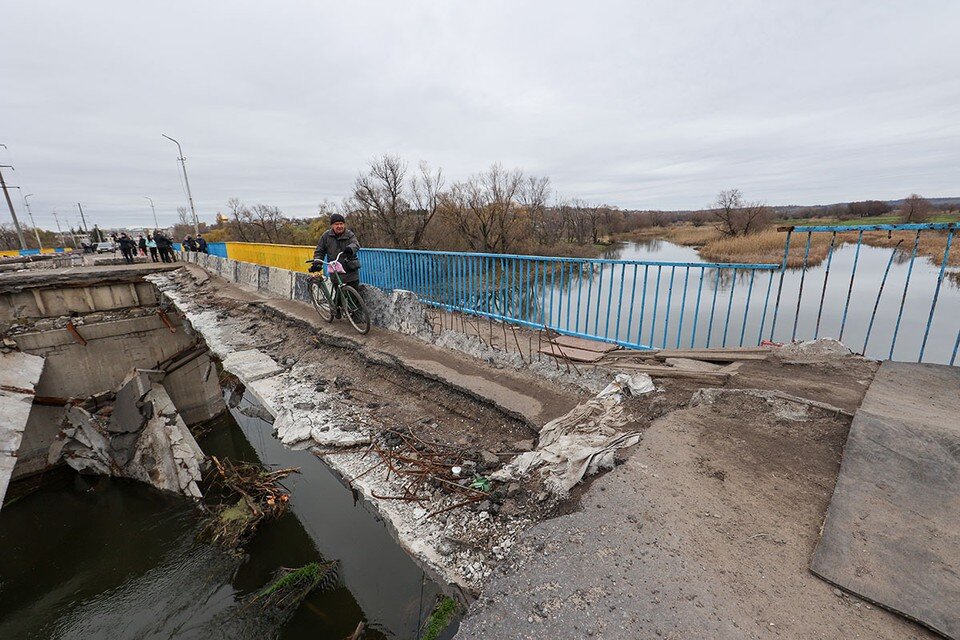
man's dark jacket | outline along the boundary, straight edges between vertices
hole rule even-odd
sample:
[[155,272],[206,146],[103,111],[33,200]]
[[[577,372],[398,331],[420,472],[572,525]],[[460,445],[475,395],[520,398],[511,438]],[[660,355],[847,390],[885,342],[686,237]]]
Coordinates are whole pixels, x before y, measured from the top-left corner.
[[341,275],[343,282],[350,284],[359,282],[360,261],[356,258],[360,247],[355,234],[350,230],[346,230],[339,236],[335,235],[331,228],[322,234],[314,253],[314,259],[325,259],[329,261],[336,259],[337,255],[343,252],[340,260],[345,269],[346,273]]

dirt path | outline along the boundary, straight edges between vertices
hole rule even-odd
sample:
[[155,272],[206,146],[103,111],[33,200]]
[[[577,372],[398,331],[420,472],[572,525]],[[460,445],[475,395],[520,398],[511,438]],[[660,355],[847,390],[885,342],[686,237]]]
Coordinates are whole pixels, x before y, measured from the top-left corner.
[[800,417],[794,407],[773,407],[761,398],[726,394],[717,401],[670,413],[651,424],[636,452],[621,467],[596,480],[582,499],[580,511],[531,528],[518,551],[497,571],[456,638],[767,638],[929,638],[934,636],[910,622],[837,591],[808,572],[808,565],[837,476],[850,419],[813,408]]

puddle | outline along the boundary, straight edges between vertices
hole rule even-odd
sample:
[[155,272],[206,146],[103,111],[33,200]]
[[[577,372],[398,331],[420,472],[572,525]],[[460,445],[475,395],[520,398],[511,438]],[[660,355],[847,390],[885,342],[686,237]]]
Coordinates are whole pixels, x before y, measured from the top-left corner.
[[[344,639],[364,620],[368,628],[366,638],[417,638],[419,625],[428,616],[440,590],[396,543],[382,522],[364,501],[356,499],[340,478],[309,452],[287,450],[270,435],[270,424],[239,411],[255,414],[251,400],[245,396],[199,444],[208,455],[259,461],[271,466],[299,466],[302,470],[283,481],[291,491],[291,507],[280,520],[264,524],[247,547],[245,558],[235,558],[195,539],[200,523],[199,513],[190,502],[134,482],[58,473],[38,490],[7,505],[0,517],[0,638],[213,638]],[[337,559],[342,587],[310,595],[289,621],[280,629],[240,621],[235,614],[238,601],[266,584],[278,568]]]

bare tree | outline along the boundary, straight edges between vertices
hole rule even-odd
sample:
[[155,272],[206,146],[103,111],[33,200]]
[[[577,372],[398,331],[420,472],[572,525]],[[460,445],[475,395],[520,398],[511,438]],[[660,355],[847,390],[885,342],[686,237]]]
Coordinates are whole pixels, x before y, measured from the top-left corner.
[[912,194],[905,199],[899,210],[901,220],[905,223],[920,223],[928,220],[933,208],[930,202],[918,194]]
[[232,221],[232,225],[236,231],[240,240],[245,242],[249,241],[245,228],[245,222],[249,220],[249,211],[246,205],[237,198],[228,199],[227,206],[230,211]]
[[443,185],[443,175],[440,169],[433,171],[425,162],[421,162],[416,173],[411,175],[405,162],[398,156],[385,155],[371,162],[367,172],[358,176],[355,182],[353,196],[357,210],[362,213],[366,223],[382,232],[386,241],[399,248],[409,249],[418,247],[422,241],[424,232],[438,211]]
[[519,171],[506,171],[497,163],[485,172],[460,183],[455,184],[444,198],[444,214],[472,250],[483,252],[505,252],[519,243],[522,235],[515,226],[524,210],[518,203],[518,196],[524,175]]
[[716,228],[726,236],[742,236],[757,232],[769,226],[773,219],[772,211],[761,202],[745,202],[740,189],[731,189],[720,192],[715,203],[715,207],[712,213]]
[[278,207],[261,203],[252,206],[250,222],[262,232],[262,237],[268,242],[276,243],[280,241],[283,228],[288,222],[283,213]]
[[537,243],[541,245],[551,245],[557,243],[563,226],[555,223],[556,213],[548,208],[548,202],[551,190],[549,177],[528,176],[522,183],[518,195],[518,202],[525,209],[530,220],[532,233]]
[[407,214],[412,232],[411,247],[420,247],[425,231],[439,210],[442,198],[444,183],[442,169],[432,170],[426,162],[421,161],[418,167],[418,173],[411,178],[410,193],[410,200],[413,205],[413,210]]
[[192,224],[187,208],[183,206],[179,206],[177,209],[179,223],[177,224],[186,226]]

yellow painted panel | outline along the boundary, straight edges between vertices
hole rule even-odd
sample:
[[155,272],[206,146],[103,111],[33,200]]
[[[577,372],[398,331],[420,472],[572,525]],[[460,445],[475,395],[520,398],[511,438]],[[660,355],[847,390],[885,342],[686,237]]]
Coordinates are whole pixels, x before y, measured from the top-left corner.
[[20,255],[19,250],[2,250],[0,253],[0,257],[16,257]]
[[312,258],[314,250],[313,246],[227,242],[227,258],[234,260],[296,271],[306,272],[308,267],[305,261]]

